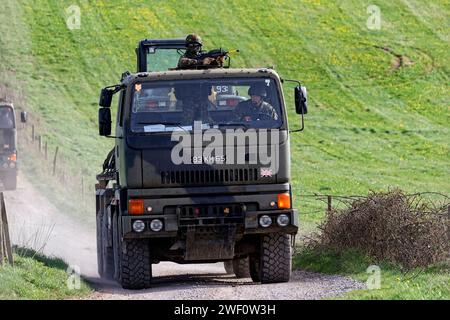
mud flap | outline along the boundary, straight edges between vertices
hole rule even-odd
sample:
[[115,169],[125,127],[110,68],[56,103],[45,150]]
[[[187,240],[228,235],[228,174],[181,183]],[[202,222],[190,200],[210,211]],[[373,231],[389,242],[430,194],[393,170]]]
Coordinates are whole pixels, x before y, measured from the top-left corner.
[[222,226],[218,227],[206,226],[193,226],[187,228],[186,241],[185,260],[190,261],[201,260],[234,259],[234,250],[236,230],[236,226]]

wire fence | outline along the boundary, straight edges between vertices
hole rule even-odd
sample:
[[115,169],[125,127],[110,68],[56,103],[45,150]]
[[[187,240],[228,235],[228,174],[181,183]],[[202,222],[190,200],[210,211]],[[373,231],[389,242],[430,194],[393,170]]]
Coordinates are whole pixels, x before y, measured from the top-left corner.
[[[331,212],[332,210],[345,208],[357,200],[361,200],[367,198],[367,195],[347,195],[325,194],[313,193],[315,194],[301,194],[298,196],[300,204],[305,209],[301,211],[304,214],[318,214]],[[443,207],[450,207],[450,196],[442,193],[429,191],[425,191],[423,192],[419,192],[408,194],[404,194],[408,197],[421,197],[436,200]]]
[[[80,166],[76,166],[79,168],[74,168],[73,161],[69,161],[67,156],[64,155],[59,145],[51,144],[46,138],[38,122],[29,121],[23,124],[18,128],[19,134],[19,148],[28,152],[32,152],[39,162],[39,170],[45,174],[46,178],[52,178],[58,183],[58,187],[60,187],[64,190],[66,195],[70,195],[83,209],[89,209],[93,206],[94,194],[94,184],[91,176],[87,174],[89,170]],[[22,154],[21,157],[27,156]]]

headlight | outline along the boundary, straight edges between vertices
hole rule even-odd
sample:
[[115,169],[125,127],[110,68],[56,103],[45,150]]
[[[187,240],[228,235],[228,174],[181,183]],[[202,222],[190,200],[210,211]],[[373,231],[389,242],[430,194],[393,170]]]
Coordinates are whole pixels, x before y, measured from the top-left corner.
[[259,223],[261,226],[262,227],[266,228],[270,226],[272,224],[272,220],[270,216],[266,215],[264,215],[259,218]]
[[284,227],[288,225],[289,225],[290,221],[290,220],[289,216],[285,214],[282,214],[277,217],[277,222],[279,226]]
[[141,220],[136,220],[135,222],[134,220],[132,227],[133,225],[133,230],[138,233],[140,233],[144,231],[145,229],[145,223]]
[[155,232],[161,231],[163,227],[163,223],[162,221],[158,219],[155,219],[151,221],[150,225],[150,229]]

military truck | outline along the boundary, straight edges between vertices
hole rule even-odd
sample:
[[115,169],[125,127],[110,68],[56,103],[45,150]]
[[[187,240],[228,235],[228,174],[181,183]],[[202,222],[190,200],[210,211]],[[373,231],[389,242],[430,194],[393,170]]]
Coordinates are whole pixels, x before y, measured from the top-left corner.
[[[114,139],[115,143],[103,164],[103,171],[97,175],[96,194],[97,245],[98,269],[100,276],[118,281],[124,288],[133,289],[149,288],[152,282],[152,265],[164,261],[180,263],[211,263],[224,262],[232,265],[238,277],[249,275],[255,282],[265,283],[288,282],[291,274],[291,253],[298,227],[298,211],[292,207],[292,191],[290,183],[290,155],[288,119],[288,109],[283,94],[282,82],[296,83],[294,90],[295,110],[301,117],[299,132],[304,128],[303,115],[307,113],[306,89],[297,81],[282,80],[274,69],[266,68],[219,68],[192,70],[176,70],[178,59],[186,48],[184,39],[142,40],[136,49],[138,69],[136,73],[123,72],[120,83],[101,89],[99,115],[99,135]],[[236,118],[236,110],[243,102],[252,100],[251,94],[254,87],[265,90],[261,97],[276,112],[276,116],[258,115],[253,118]],[[115,135],[111,136],[112,119],[111,112],[112,99],[115,94],[119,95],[115,123]],[[211,148],[212,140],[217,143]]]
[[[2,182],[4,190],[15,190],[17,186],[17,148],[16,144],[17,140],[16,122],[16,118],[13,104],[0,102],[0,181]],[[26,113],[22,111],[21,118],[22,122],[26,122]]]

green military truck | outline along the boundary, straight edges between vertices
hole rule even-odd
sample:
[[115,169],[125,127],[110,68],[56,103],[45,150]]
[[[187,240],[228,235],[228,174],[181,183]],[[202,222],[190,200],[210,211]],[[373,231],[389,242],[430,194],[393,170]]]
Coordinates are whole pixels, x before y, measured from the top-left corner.
[[[16,118],[13,104],[0,102],[0,181],[2,182],[4,190],[15,190],[17,186],[17,141]],[[22,111],[21,118],[22,122],[26,122],[26,113]]]
[[[290,154],[287,112],[282,86],[283,81],[274,70],[267,68],[246,69],[216,68],[193,70],[175,70],[178,60],[185,47],[185,39],[141,40],[137,49],[138,73],[124,72],[119,84],[102,89],[100,98],[99,121],[99,135],[115,139],[115,145],[103,163],[103,171],[97,175],[96,200],[98,269],[100,276],[117,280],[124,288],[139,289],[150,287],[152,280],[152,265],[164,260],[179,263],[210,263],[223,262],[234,267],[234,272],[238,277],[248,275],[257,283],[289,282],[291,270],[291,255],[294,238],[298,230],[298,213],[292,206],[292,192],[290,182]],[[297,84],[294,91],[296,112],[301,115],[301,131],[303,128],[303,116],[307,111],[306,89],[297,81],[292,81]],[[263,99],[266,113],[257,113],[238,118],[236,110],[250,106],[252,99]],[[115,136],[111,136],[112,119],[110,110],[114,93],[118,95],[118,107],[115,122]],[[253,98],[256,90],[260,97]]]

